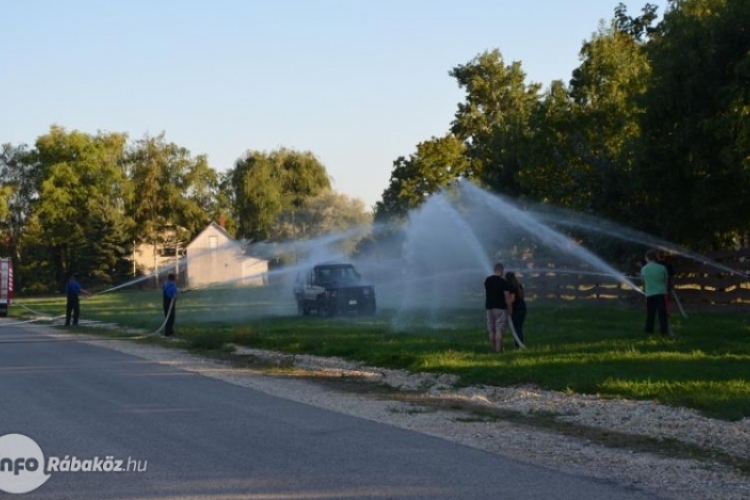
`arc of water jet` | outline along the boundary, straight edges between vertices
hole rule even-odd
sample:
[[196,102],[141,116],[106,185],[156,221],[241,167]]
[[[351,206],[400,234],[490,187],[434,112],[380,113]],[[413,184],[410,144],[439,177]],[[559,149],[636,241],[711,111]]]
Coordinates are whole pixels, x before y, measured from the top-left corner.
[[539,274],[559,274],[563,275],[574,274],[598,276],[606,276],[616,278],[621,277],[625,277],[629,279],[641,279],[640,276],[631,276],[619,273],[611,273],[589,271],[573,269],[540,268],[526,268],[516,270],[520,273]]
[[247,242],[245,248],[254,250],[262,255],[270,255],[279,252],[308,251],[326,247],[344,240],[348,238],[366,234],[372,230],[372,227],[361,225],[341,232],[325,234],[312,239],[292,240],[287,240],[279,242],[270,242],[266,241],[256,242]]
[[[614,230],[603,226],[603,224],[583,221],[573,221],[565,219],[560,216],[537,211],[536,214],[544,219],[552,222],[570,227],[576,227],[594,232],[603,234],[617,238],[623,241],[638,243],[647,246],[653,246],[666,251],[685,257],[689,258],[706,265],[723,271],[749,279],[748,275],[724,265],[709,258],[676,245],[666,242],[646,233],[632,229],[617,223],[610,221],[606,221],[608,225],[613,226]],[[580,218],[583,215],[574,212],[574,215]]]
[[464,239],[470,243],[470,249],[474,254],[474,256],[484,268],[485,274],[492,274],[492,266],[488,257],[484,251],[480,246],[474,233],[465,220],[461,216],[454,206],[451,205],[448,201],[443,198],[436,199],[441,202],[441,207],[455,224],[464,237]]
[[[551,269],[537,268],[535,269],[529,269],[520,271],[521,273],[526,272],[530,274],[559,274],[561,275],[574,274],[611,277],[622,284],[622,281],[616,278],[623,277],[629,280],[643,280],[641,275],[632,276],[624,274],[620,274],[597,272],[575,270],[571,270],[561,269],[563,270]],[[634,288],[628,284],[630,288],[639,293],[645,296],[645,292],[639,288]]]
[[611,266],[583,247],[562,234],[542,224],[529,214],[506,202],[500,197],[487,193],[477,186],[470,183],[462,183],[461,188],[468,193],[480,193],[486,196],[485,200],[504,204],[501,211],[495,206],[489,204],[489,208],[503,216],[506,221],[529,232],[536,232],[544,234],[544,243],[570,254],[574,255],[588,262],[593,261],[595,266],[608,270],[614,271],[614,275],[618,277],[618,281],[625,284],[638,293],[646,295],[641,289],[621,274],[617,274]]

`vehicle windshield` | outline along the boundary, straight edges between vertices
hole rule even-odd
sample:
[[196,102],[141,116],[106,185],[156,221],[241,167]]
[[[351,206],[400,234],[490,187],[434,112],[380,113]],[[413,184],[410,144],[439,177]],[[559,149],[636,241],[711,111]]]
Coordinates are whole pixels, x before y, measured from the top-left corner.
[[338,266],[336,267],[325,267],[316,269],[316,280],[319,282],[342,281],[351,281],[358,280],[359,276],[356,270],[351,266]]

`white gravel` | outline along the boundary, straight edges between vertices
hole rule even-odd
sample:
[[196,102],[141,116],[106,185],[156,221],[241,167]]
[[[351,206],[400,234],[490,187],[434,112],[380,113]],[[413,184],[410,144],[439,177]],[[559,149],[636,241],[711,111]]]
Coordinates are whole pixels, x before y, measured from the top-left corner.
[[476,387],[453,389],[453,377],[373,368],[339,359],[284,355],[273,352],[237,347],[236,354],[251,354],[285,366],[293,365],[296,369],[273,372],[256,369],[231,368],[229,364],[176,349],[125,341],[87,340],[90,343],[303,403],[428,434],[526,462],[570,473],[610,480],[658,494],[664,499],[687,500],[750,500],[750,475],[744,475],[722,463],[706,459],[676,459],[627,449],[606,447],[583,438],[571,437],[537,427],[521,425],[502,419],[482,420],[465,410],[443,409],[397,400],[387,400],[333,390],[310,380],[310,375],[334,377],[344,375],[358,376],[402,389],[420,390],[431,396],[526,414],[554,415],[557,421],[662,440],[673,440],[744,458],[750,458],[750,419],[730,422],[707,418],[691,410],[666,406],[647,401],[616,400],[541,390],[534,387]]

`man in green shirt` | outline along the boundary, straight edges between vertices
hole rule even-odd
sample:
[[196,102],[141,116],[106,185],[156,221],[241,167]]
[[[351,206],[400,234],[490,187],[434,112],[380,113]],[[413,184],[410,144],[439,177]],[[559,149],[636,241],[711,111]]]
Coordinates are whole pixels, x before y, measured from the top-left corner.
[[668,292],[668,272],[665,266],[657,262],[657,254],[655,250],[650,250],[645,253],[646,264],[642,267],[641,272],[644,283],[644,291],[646,296],[647,312],[646,326],[645,331],[650,334],[654,332],[654,326],[655,318],[658,314],[660,330],[660,335],[667,336],[669,332],[668,319],[666,305],[666,295]]

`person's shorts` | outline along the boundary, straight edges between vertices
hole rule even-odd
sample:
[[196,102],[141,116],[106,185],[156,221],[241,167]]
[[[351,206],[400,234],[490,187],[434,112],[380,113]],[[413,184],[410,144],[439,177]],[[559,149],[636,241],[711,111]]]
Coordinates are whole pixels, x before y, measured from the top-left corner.
[[508,323],[509,319],[507,310],[503,309],[486,309],[487,323],[487,327],[490,334],[502,334]]

